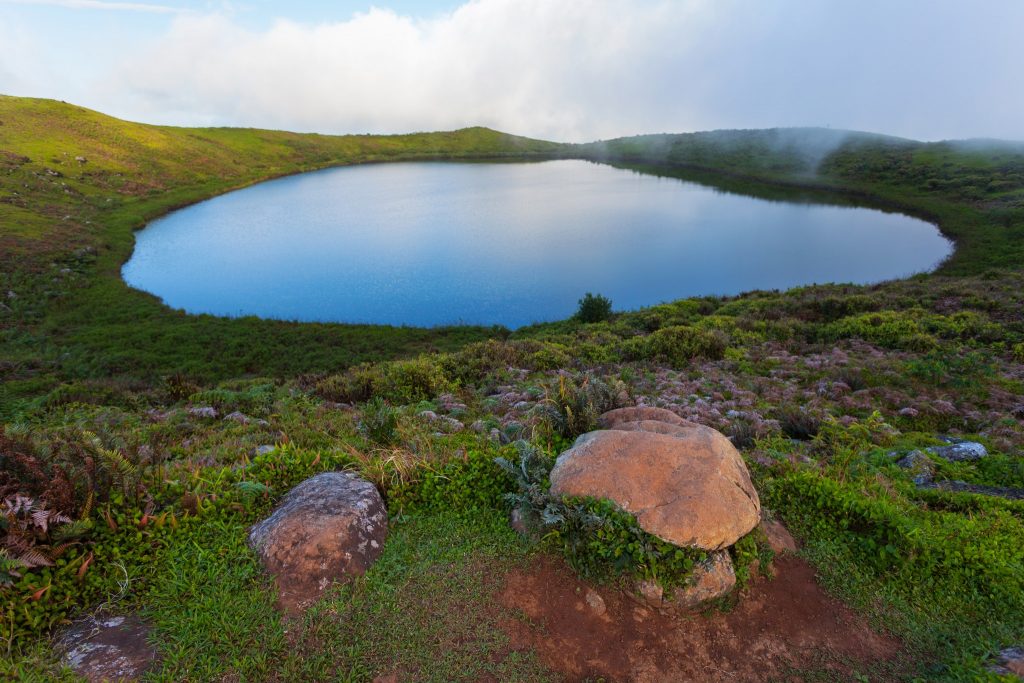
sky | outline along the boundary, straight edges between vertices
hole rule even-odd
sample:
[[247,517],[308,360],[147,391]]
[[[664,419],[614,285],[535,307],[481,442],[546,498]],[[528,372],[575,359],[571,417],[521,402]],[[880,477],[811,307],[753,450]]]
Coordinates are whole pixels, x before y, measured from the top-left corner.
[[175,125],[232,125],[328,133],[374,133],[443,130],[482,125],[517,134],[562,141],[587,141],[644,133],[786,126],[821,126],[877,132],[924,140],[984,137],[1024,140],[1024,0],[472,0],[285,2],[262,0],[0,0],[0,93],[61,99],[130,120]]

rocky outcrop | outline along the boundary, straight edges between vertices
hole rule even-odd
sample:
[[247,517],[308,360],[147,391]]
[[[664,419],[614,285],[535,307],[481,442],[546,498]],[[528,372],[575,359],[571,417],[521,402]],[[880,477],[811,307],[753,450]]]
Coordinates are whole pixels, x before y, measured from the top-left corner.
[[136,616],[119,616],[97,617],[89,616],[74,623],[57,638],[57,647],[62,657],[62,662],[83,678],[91,683],[139,680],[157,659],[157,651],[147,640],[149,626]]
[[[551,491],[555,495],[609,499],[634,516],[645,531],[677,546],[716,550],[730,546],[756,526],[760,518],[760,503],[742,458],[726,437],[714,430],[674,418],[683,424],[668,424],[675,432],[603,430],[583,435],[572,448],[560,455],[551,473]],[[653,408],[613,410],[601,418],[604,424],[620,426],[647,422]]]
[[332,582],[346,580],[364,573],[382,552],[387,530],[387,512],[380,494],[372,484],[349,472],[325,472],[302,482],[286,495],[271,516],[250,529],[249,543],[257,553],[266,570],[274,576],[279,589],[281,606],[287,611],[296,611],[315,601]]

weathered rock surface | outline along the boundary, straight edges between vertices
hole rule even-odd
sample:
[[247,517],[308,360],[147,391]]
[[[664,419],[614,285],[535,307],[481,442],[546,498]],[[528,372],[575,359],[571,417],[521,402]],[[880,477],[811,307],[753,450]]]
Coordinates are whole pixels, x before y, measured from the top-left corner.
[[994,674],[1015,676],[1019,679],[1024,680],[1024,646],[1016,646],[1003,649],[999,654],[995,664],[988,668]]
[[249,541],[268,572],[274,575],[280,592],[281,605],[287,612],[302,609],[317,599],[331,583],[363,574],[382,552],[387,530],[387,512],[381,496],[372,484],[349,472],[325,472],[302,482],[286,495],[271,516],[257,524],[250,530]]
[[603,429],[618,429],[617,424],[627,422],[654,421],[683,426],[695,424],[680,417],[668,409],[645,406],[636,406],[616,409],[607,412],[600,416],[598,423]]
[[761,526],[769,545],[773,552],[780,555],[784,553],[793,553],[797,552],[798,547],[794,538],[782,523],[776,520],[765,520],[761,522]]
[[915,484],[921,485],[931,482],[934,476],[936,469],[935,465],[923,451],[915,450],[906,455],[896,462],[897,466],[909,471]]
[[62,662],[91,683],[114,681],[136,681],[153,665],[157,657],[156,649],[146,641],[150,628],[136,616],[90,617],[74,622],[58,639],[57,645],[62,654]]
[[988,456],[987,448],[982,443],[967,441],[958,441],[950,439],[950,445],[944,446],[929,447],[926,450],[930,453],[949,461],[955,462],[967,460],[975,460]]
[[609,499],[634,516],[645,531],[678,546],[717,550],[730,546],[756,526],[760,518],[760,503],[742,458],[726,437],[715,430],[699,426],[677,425],[683,428],[679,435],[640,431],[604,430],[583,435],[573,447],[559,456],[551,473],[552,494]]
[[736,577],[732,561],[727,551],[719,551],[711,555],[703,562],[697,565],[694,570],[688,586],[673,589],[673,597],[675,602],[679,607],[692,608],[708,601],[722,597],[730,593],[736,584]]

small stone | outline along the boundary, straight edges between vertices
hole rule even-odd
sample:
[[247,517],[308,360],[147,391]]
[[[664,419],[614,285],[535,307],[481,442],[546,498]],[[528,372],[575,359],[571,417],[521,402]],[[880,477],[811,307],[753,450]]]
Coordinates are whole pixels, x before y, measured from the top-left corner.
[[521,508],[517,506],[518,507],[513,507],[509,514],[509,524],[512,529],[522,536],[527,536],[530,531],[526,522],[525,516]]
[[244,414],[239,411],[235,411],[222,418],[227,421],[233,421],[245,425],[249,424],[251,422],[251,418]]
[[260,445],[255,448],[255,454],[258,456],[262,456],[271,453],[276,450],[276,445],[265,444],[264,445]]
[[89,616],[74,623],[56,639],[65,665],[90,682],[139,680],[157,659],[157,651],[147,640],[149,626],[136,616],[93,617]]
[[481,434],[485,432],[487,428],[485,422],[482,420],[476,420],[470,425],[470,429],[475,432]]
[[199,407],[192,407],[188,409],[188,413],[190,416],[210,419],[215,419],[218,415],[217,411],[212,407],[208,406],[201,406]]
[[761,522],[761,527],[767,539],[769,545],[776,554],[796,553],[798,548],[795,540],[786,527],[780,522],[776,520],[765,520]]
[[917,417],[919,413],[917,409],[908,406],[903,408],[898,411],[898,415],[905,417]]
[[720,551],[710,555],[707,560],[697,565],[692,574],[688,586],[673,590],[673,598],[681,606],[686,608],[695,607],[708,601],[722,597],[731,592],[736,583],[736,578],[733,564],[727,551]]
[[585,600],[589,608],[598,616],[604,615],[607,610],[605,602],[601,596],[597,592],[590,588],[585,595]]
[[934,464],[925,453],[919,450],[915,450],[898,460],[896,464],[901,468],[908,470],[912,476],[913,482],[918,485],[922,485],[931,482],[934,476],[936,468]]
[[655,607],[661,607],[664,600],[664,590],[660,584],[653,580],[645,579],[636,584],[637,591],[650,606]]
[[1015,676],[1019,679],[1024,680],[1024,646],[1012,646],[1004,649],[1000,651],[995,664],[989,667],[990,672],[1000,675],[1010,675]]

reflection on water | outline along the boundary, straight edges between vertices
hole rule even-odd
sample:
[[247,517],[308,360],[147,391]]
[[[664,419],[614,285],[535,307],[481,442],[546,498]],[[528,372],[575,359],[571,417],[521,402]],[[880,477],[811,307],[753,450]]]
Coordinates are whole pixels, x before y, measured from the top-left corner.
[[933,268],[952,248],[931,224],[902,215],[857,208],[774,202],[724,193],[672,178],[658,178],[574,159],[536,163],[397,163],[337,168],[270,181],[182,209],[152,223],[137,235],[136,250],[122,272],[128,284],[160,296],[168,305],[192,312],[312,321],[360,322],[427,326],[456,323],[515,326],[570,316],[583,292],[598,292],[612,299],[618,311],[694,295],[725,294],[827,282],[875,282]]

